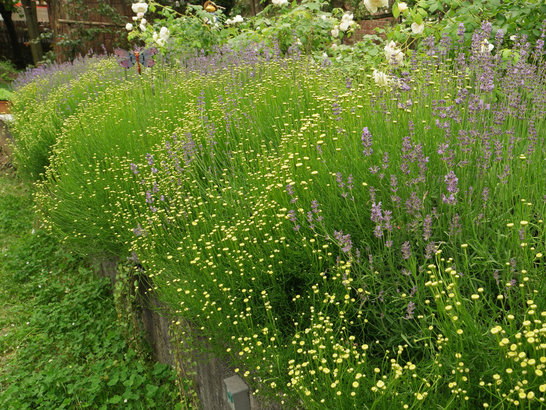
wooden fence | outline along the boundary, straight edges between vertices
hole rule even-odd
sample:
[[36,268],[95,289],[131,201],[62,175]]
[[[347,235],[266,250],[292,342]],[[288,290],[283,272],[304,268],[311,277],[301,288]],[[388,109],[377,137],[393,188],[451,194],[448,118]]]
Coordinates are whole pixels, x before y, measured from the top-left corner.
[[131,0],[92,0],[86,1],[50,0],[48,4],[49,21],[54,34],[54,50],[58,63],[71,58],[79,54],[85,54],[90,50],[100,51],[104,49],[111,53],[115,47],[126,45],[125,25],[132,15]]

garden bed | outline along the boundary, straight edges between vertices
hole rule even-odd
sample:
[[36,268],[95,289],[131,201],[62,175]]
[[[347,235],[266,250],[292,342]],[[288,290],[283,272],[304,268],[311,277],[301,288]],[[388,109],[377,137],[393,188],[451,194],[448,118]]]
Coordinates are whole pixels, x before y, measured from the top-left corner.
[[[544,301],[545,206],[545,74],[542,50],[518,39],[509,53],[493,54],[492,26],[486,23],[474,33],[470,51],[461,42],[428,40],[409,58],[392,42],[385,45],[385,61],[371,69],[347,70],[291,52],[286,55],[262,45],[187,57],[179,64],[160,64],[148,70],[124,72],[113,59],[92,60],[65,85],[57,72],[21,88],[14,99],[16,158],[21,173],[37,180],[37,209],[47,229],[83,255],[129,260],[144,278],[134,278],[148,295],[154,295],[153,310],[169,312],[158,324],[160,344],[167,347],[166,327],[180,321],[200,333],[186,332],[182,340],[189,348],[215,354],[212,372],[240,374],[260,401],[276,398],[283,407],[330,408],[509,407],[523,402],[539,406],[544,400]],[[204,401],[225,399],[218,384],[202,396]],[[25,102],[37,100],[44,104],[28,107]]]

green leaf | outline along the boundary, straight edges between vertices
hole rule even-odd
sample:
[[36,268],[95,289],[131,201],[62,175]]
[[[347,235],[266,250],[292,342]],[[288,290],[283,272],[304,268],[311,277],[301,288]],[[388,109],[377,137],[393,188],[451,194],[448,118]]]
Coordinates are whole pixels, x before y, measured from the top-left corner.
[[116,395],[110,399],[109,402],[111,404],[117,404],[121,402],[122,398],[121,396],[117,395]]
[[392,11],[394,18],[398,18],[400,14],[398,6],[398,3],[395,3],[393,6]]

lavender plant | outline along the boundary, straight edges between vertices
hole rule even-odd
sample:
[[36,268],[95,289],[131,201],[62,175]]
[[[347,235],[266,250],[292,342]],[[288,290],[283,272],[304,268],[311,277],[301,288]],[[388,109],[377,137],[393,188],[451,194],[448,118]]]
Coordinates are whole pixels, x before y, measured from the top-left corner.
[[[19,79],[20,86],[13,104],[13,110],[14,120],[12,129],[15,139],[14,159],[20,175],[25,178],[32,180],[38,179],[48,165],[51,149],[59,137],[64,122],[66,118],[91,104],[103,90],[124,80],[123,69],[119,67],[114,59],[107,59],[103,57],[89,57],[74,62],[33,71]],[[37,78],[24,86],[22,84],[35,74]]]

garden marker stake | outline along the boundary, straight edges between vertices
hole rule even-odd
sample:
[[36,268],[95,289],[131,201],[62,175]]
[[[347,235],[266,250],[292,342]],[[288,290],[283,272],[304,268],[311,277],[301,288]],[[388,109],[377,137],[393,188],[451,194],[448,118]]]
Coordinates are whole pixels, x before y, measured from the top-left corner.
[[152,57],[159,51],[154,47],[143,51],[137,50],[133,51],[129,51],[121,49],[116,49],[115,52],[116,58],[121,66],[127,69],[131,68],[136,62],[137,66],[137,71],[141,76],[141,65],[147,67],[151,67],[156,64]]

